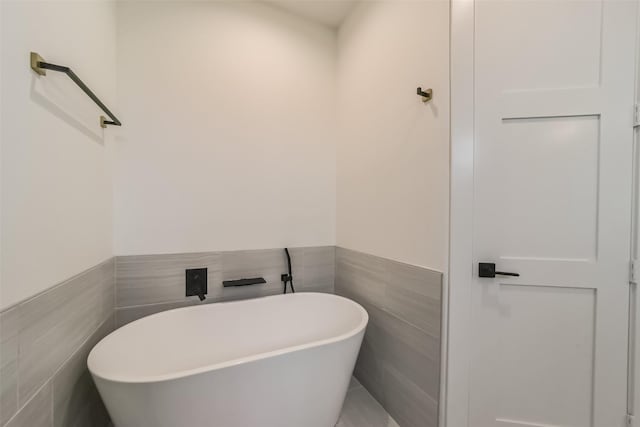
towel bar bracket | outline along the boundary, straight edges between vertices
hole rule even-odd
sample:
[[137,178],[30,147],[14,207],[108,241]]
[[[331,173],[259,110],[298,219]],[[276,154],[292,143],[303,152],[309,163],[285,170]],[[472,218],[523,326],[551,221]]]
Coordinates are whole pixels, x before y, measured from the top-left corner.
[[40,63],[44,61],[42,57],[38,54],[34,52],[31,52],[30,57],[30,64],[32,69],[38,74],[43,76],[46,75],[46,69],[40,67]]

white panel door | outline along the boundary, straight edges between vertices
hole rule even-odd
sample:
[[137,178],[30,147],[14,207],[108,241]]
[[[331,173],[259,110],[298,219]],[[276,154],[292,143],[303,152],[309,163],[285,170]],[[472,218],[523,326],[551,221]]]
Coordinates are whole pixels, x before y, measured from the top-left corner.
[[[470,389],[470,427],[620,427],[625,426],[633,126],[632,119],[636,18],[637,2],[620,0],[490,1],[476,1],[475,42],[475,82],[474,263],[475,273],[472,301],[473,347]],[[498,271],[520,273],[519,277],[482,278],[477,275],[479,262],[495,263]]]

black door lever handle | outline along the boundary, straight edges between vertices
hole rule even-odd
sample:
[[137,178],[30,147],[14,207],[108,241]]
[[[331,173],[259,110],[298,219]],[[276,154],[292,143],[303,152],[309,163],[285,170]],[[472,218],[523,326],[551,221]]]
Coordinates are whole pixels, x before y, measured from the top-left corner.
[[520,275],[519,273],[505,272],[496,271],[495,274],[496,275],[508,276],[519,277]]
[[496,271],[496,267],[495,263],[479,263],[479,277],[486,278],[494,278],[498,275],[507,276],[518,277],[521,275],[518,273],[506,272]]

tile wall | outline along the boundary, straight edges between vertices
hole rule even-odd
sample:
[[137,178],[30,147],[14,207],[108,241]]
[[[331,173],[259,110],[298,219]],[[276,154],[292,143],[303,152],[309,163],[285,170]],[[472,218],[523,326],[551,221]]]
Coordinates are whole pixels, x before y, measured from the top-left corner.
[[370,318],[355,370],[355,376],[382,405],[401,427],[436,427],[438,423],[438,406],[440,386],[440,371],[442,299],[442,273],[342,248],[336,248],[336,269],[335,292],[358,302],[368,311]]
[[114,312],[115,293],[114,284],[115,261],[111,259],[82,273],[0,313],[0,425],[4,427],[43,427],[108,426],[109,418],[86,368],[86,358],[92,346],[115,327]]
[[[273,249],[179,254],[131,256],[116,257],[116,321],[119,326],[153,313],[189,305],[241,299],[278,294],[284,290],[280,275],[287,272],[286,257],[283,249]],[[290,248],[295,291],[334,292],[335,257],[335,246]],[[201,303],[197,297],[185,297],[185,268],[208,268],[208,292],[206,300]],[[258,285],[224,288],[221,281],[255,277],[264,277],[267,283]]]

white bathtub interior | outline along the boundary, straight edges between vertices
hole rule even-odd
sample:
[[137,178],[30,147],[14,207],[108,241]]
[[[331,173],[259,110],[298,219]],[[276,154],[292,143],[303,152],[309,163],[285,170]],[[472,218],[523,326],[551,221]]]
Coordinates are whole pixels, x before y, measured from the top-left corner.
[[[215,310],[209,304],[166,311],[126,325],[100,342],[91,353],[88,363],[93,373],[107,379],[129,382],[166,380],[250,361],[332,341],[337,341],[362,328],[363,317],[361,312],[353,309],[354,304],[348,300],[327,295],[299,293],[295,295],[269,297],[270,304],[264,304],[261,298],[250,300],[215,304]],[[292,297],[302,301],[313,299],[313,303],[291,304]],[[176,348],[198,350],[175,352]]]

